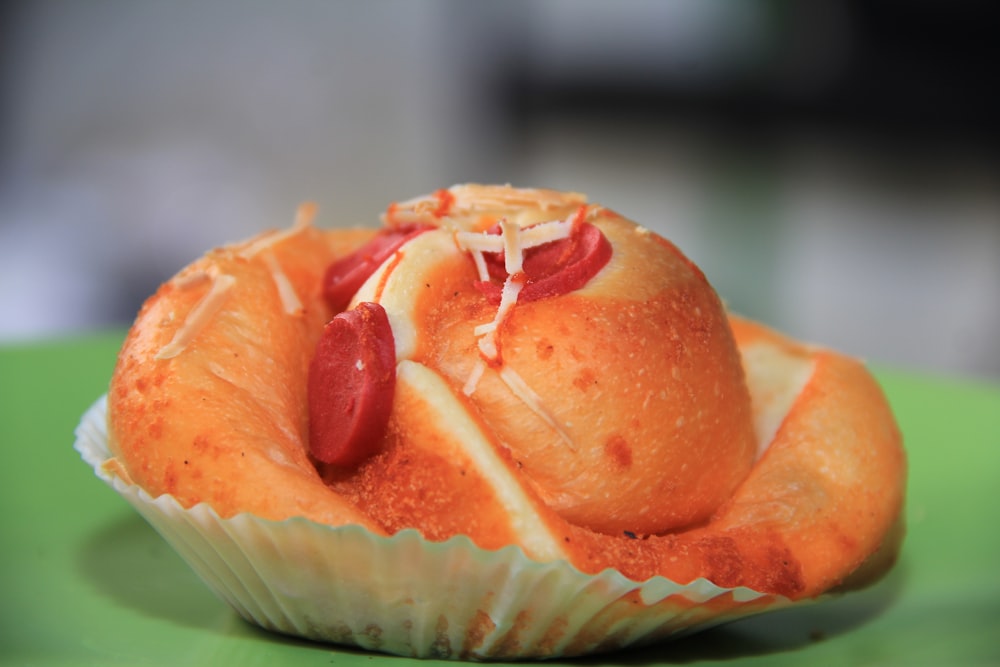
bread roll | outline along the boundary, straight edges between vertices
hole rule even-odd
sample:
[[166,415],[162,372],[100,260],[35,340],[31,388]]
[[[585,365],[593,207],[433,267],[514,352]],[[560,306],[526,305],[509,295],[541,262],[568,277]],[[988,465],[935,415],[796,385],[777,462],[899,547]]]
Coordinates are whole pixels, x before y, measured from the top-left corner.
[[893,562],[905,484],[905,456],[891,412],[876,383],[860,364],[834,352],[804,345],[727,313],[705,276],[671,243],[577,194],[469,184],[388,207],[383,231],[321,231],[309,225],[307,209],[293,228],[209,253],[169,281],[145,304],[123,347],[109,393],[109,425],[115,457],[107,466],[154,495],[171,494],[186,507],[205,502],[223,517],[246,513],[273,520],[301,517],[330,526],[357,524],[379,535],[414,527],[433,542],[464,534],[486,550],[516,544],[535,560],[566,560],[586,573],[611,568],[639,581],[659,574],[685,584],[702,576],[722,586],[741,586],[794,599],[815,596],[844,581],[877,552],[882,571]]

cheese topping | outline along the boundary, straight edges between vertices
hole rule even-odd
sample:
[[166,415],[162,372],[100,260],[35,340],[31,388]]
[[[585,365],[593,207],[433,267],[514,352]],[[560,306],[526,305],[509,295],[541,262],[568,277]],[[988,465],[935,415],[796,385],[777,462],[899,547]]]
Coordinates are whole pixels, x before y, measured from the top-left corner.
[[199,285],[211,279],[211,274],[203,270],[198,270],[189,273],[177,276],[173,281],[174,286],[178,289],[182,290],[186,290]]
[[454,203],[454,197],[450,190],[440,189],[431,196],[421,196],[406,201],[391,204],[382,218],[383,222],[390,225],[398,225],[439,220],[449,215]]
[[475,253],[481,253],[485,252],[498,253],[505,250],[504,239],[499,235],[482,232],[459,231],[455,233],[455,241],[461,249]]
[[557,220],[534,225],[521,230],[522,247],[530,248],[566,238],[571,236],[575,225],[581,218],[580,210],[565,220]]
[[463,394],[470,397],[475,391],[478,386],[478,384],[484,373],[487,365],[479,358],[473,368],[462,390]]
[[480,281],[487,282],[490,280],[489,272],[482,252],[475,251],[470,253],[472,255],[478,275]]
[[498,343],[499,329],[515,306],[527,279],[523,269],[525,250],[570,237],[581,215],[582,208],[567,219],[550,221],[523,228],[518,224],[502,219],[499,224],[500,235],[459,231],[453,235],[459,248],[471,253],[481,281],[488,281],[490,277],[483,253],[504,253],[504,269],[507,274],[501,290],[500,304],[492,321],[475,326],[473,333],[479,338],[478,347],[481,357],[473,368],[462,390],[468,397],[474,393],[487,366],[498,367],[499,378],[521,402],[555,431],[571,450],[576,450],[573,441],[556,419],[545,407],[541,398],[512,368],[503,364]]
[[568,446],[573,451],[577,450],[572,440],[550,412],[545,408],[541,399],[521,377],[510,366],[503,366],[498,373],[501,379],[526,407],[538,416],[550,426]]
[[[486,258],[486,252],[502,257],[505,276],[496,310],[491,320],[472,326],[479,353],[461,390],[464,395],[473,396],[487,368],[494,368],[501,380],[522,404],[556,432],[559,438],[575,449],[565,429],[545,406],[541,397],[511,368],[504,365],[499,337],[504,323],[510,316],[529,277],[524,271],[525,254],[529,249],[572,237],[588,211],[583,197],[541,197],[537,191],[519,191],[508,188],[483,188],[479,186],[457,186],[448,191],[391,205],[384,218],[387,223],[395,225],[414,222],[430,222],[437,225],[441,233],[422,235],[406,244],[407,271],[401,274],[384,264],[371,276],[353,298],[353,302],[372,300],[382,304],[388,314],[396,340],[397,359],[408,359],[416,348],[413,332],[400,321],[404,313],[412,314],[410,305],[425,280],[415,277],[438,262],[442,251],[441,240],[472,257],[479,282],[489,282],[496,279],[489,273],[495,262]],[[533,223],[521,217],[510,220],[498,214],[493,220],[498,220],[499,233],[481,230],[481,216],[473,220],[459,218],[474,211],[499,213],[514,206],[530,206],[536,210],[559,209],[558,215],[569,217]]]
[[[501,300],[494,318],[491,322],[478,326],[474,331],[475,335],[480,337],[478,345],[480,352],[488,363],[499,363],[499,351],[496,339],[498,329],[515,304],[524,281],[520,271],[523,261],[523,249],[521,245],[519,226],[505,221],[500,221],[502,250],[505,254],[505,268],[509,269],[501,293]],[[480,236],[497,236],[493,235],[481,234]],[[513,266],[514,272],[509,271]]]
[[526,189],[514,188],[509,185],[501,186],[487,186],[474,184],[454,185],[450,190],[455,198],[454,208],[458,211],[467,212],[494,210],[505,210],[521,208],[537,208],[544,211],[586,203],[586,196],[582,194],[541,189]]
[[212,285],[208,291],[187,315],[181,326],[175,331],[171,340],[154,357],[158,360],[170,359],[179,355],[211,320],[224,303],[228,292],[236,283],[235,277],[227,274],[220,274],[215,276]]
[[285,312],[290,315],[301,315],[304,311],[303,305],[290,281],[274,254],[270,252],[266,252],[262,254],[262,258],[268,269],[278,291],[278,294]]
[[250,259],[290,237],[302,231],[302,229],[311,225],[317,212],[317,207],[314,203],[308,202],[300,205],[297,209],[295,218],[291,227],[269,234],[258,239],[248,245],[239,252],[239,256]]
[[[516,304],[520,292],[527,278],[522,271],[525,250],[548,243],[567,238],[572,234],[575,223],[580,218],[579,211],[567,219],[551,221],[524,228],[506,220],[500,220],[500,234],[462,231],[455,232],[454,239],[459,248],[471,253],[480,280],[488,281],[490,277],[483,252],[504,253],[504,268],[507,274],[501,292],[501,299],[493,320],[475,327],[474,334],[480,338],[478,345],[480,352],[489,364],[502,363],[499,357],[499,349],[496,338],[501,325]],[[465,386],[476,386],[471,380]]]
[[476,267],[479,280],[484,282],[489,281],[490,277],[484,256],[484,252],[498,253],[504,251],[504,240],[499,236],[482,232],[457,231],[454,235],[455,244],[461,249],[470,253]]
[[502,219],[500,223],[501,232],[501,236],[503,240],[505,269],[508,275],[508,279],[522,270],[523,262],[523,251],[524,247],[521,242],[521,231],[519,226]]
[[519,189],[508,185],[500,186],[465,184],[390,205],[382,219],[386,224],[397,225],[418,222],[438,223],[447,218],[460,222],[467,228],[474,227],[479,221],[479,215],[484,213],[525,209],[547,211],[581,206],[587,202],[586,196],[579,193],[570,193],[541,189]]
[[506,318],[516,303],[518,295],[523,287],[523,274],[520,273],[508,276],[501,293],[501,300],[494,318],[491,322],[477,326],[474,330],[474,334],[481,337],[478,344],[480,352],[488,362],[500,362],[498,345],[496,339],[499,327]]

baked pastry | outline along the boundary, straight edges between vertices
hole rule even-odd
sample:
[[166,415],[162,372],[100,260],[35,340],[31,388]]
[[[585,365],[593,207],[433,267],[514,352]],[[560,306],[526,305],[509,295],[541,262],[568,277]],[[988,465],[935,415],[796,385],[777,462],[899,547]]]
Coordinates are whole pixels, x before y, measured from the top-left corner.
[[[403,654],[474,658],[576,655],[647,641],[874,579],[890,566],[900,545],[906,457],[890,410],[877,384],[861,364],[834,352],[801,344],[727,312],[703,274],[671,243],[578,194],[465,184],[388,207],[382,230],[322,231],[312,226],[309,206],[290,229],[210,252],[164,285],[143,307],[122,348],[107,397],[107,450],[86,455],[176,545],[211,586],[247,618],[277,630]],[[99,424],[82,430],[94,442],[104,438]],[[347,618],[363,604],[363,626]],[[279,599],[273,609],[259,609],[262,597]]]

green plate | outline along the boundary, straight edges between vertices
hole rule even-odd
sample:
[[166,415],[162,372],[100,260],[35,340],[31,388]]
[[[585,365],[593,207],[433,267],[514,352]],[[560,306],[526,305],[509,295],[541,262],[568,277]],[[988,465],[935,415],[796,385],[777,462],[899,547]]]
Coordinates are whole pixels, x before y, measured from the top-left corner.
[[[122,334],[114,333],[0,349],[0,442],[5,450],[0,475],[0,507],[4,510],[0,535],[0,663],[42,665],[345,665],[400,664],[408,660],[275,636],[248,625],[214,596],[121,498],[99,481],[73,450],[73,431],[83,412],[105,389]],[[827,603],[760,616],[655,647],[573,661],[591,665],[648,664],[950,664],[1000,663],[1000,534],[993,495],[1000,487],[1000,386],[882,369],[877,373],[893,405],[906,439],[911,465],[908,507],[909,532],[899,566],[876,587]]]

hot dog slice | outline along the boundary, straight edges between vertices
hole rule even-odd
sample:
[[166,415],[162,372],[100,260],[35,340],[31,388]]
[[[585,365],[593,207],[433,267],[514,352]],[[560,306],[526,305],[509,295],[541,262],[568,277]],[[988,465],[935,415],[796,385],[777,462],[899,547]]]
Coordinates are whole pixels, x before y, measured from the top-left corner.
[[309,378],[310,428],[310,450],[315,458],[326,463],[340,465],[353,465],[373,454],[381,440],[389,420],[395,385],[395,349],[392,331],[384,309],[378,304],[363,301],[353,309],[337,315],[326,325],[310,367]]
[[[611,245],[600,229],[589,223],[580,223],[569,237],[526,249],[523,256],[523,271],[526,281],[518,296],[519,302],[527,302],[556,296],[574,291],[583,287],[607,264],[613,254]],[[476,286],[491,302],[500,303],[503,282],[507,275],[503,252],[486,256],[486,264],[491,276],[501,282],[480,281]]]
[[411,224],[382,231],[367,243],[350,254],[338,260],[329,266],[324,276],[323,283],[324,298],[334,312],[344,311],[354,295],[371,274],[404,243],[416,235],[433,228],[431,225]]

